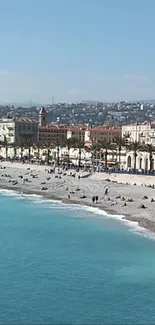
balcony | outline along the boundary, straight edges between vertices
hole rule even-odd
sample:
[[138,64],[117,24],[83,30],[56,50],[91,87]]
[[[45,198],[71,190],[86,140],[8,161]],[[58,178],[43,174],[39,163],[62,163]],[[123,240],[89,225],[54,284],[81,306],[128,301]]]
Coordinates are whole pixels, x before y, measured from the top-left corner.
[[13,127],[9,127],[9,126],[6,128],[10,131],[13,131],[15,129]]
[[21,130],[20,132],[19,130],[19,135],[22,136],[33,136],[34,132],[34,130]]

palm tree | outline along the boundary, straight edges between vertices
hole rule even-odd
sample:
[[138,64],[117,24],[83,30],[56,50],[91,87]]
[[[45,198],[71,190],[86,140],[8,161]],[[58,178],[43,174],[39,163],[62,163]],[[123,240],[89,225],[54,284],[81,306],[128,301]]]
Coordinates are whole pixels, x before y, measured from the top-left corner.
[[114,143],[113,144],[110,140],[106,140],[106,139],[104,140],[99,142],[102,153],[103,152],[105,160],[105,167],[107,170],[107,163],[108,151],[111,150],[112,150],[112,151],[116,149]]
[[30,163],[31,159],[31,151],[32,143],[28,144],[26,144],[25,147],[25,149],[28,149],[28,160]]
[[53,146],[51,143],[47,143],[43,146],[47,149],[47,155],[46,159],[48,166],[50,162],[50,160],[51,156],[50,158],[51,150]]
[[86,151],[91,152],[92,156],[92,164],[94,168],[94,166],[95,158],[98,152],[99,154],[100,150],[100,145],[98,141],[92,141],[91,145],[87,147],[85,147]]
[[155,151],[155,146],[152,144],[144,144],[142,148],[142,150],[144,150],[149,153],[149,158],[150,166],[150,170],[154,169],[153,168],[153,154]]
[[71,138],[66,139],[65,143],[63,144],[67,147],[68,151],[68,159],[70,159],[70,150],[71,148],[75,148],[76,143],[76,139],[71,137]]
[[122,148],[127,146],[128,141],[126,137],[121,138],[121,137],[118,136],[114,138],[114,141],[113,141],[116,146],[118,150],[118,159],[119,157],[118,161],[118,165],[120,169],[121,161],[121,152]]
[[23,153],[25,146],[23,142],[23,140],[20,144],[21,154],[20,152],[21,156],[21,161],[23,158]]
[[127,150],[129,151],[133,151],[134,155],[134,170],[136,170],[137,155],[137,152],[143,147],[141,142],[139,141],[134,141],[132,142],[127,144]]
[[33,144],[33,148],[36,149],[37,149],[37,158],[39,164],[40,150],[42,147],[41,143],[38,141],[37,143]]
[[24,149],[28,149],[28,160],[30,163],[31,157],[31,148],[33,145],[31,137],[28,136],[24,136],[21,140],[20,146],[21,150],[21,160],[23,157],[23,151]]
[[81,160],[82,152],[84,152],[85,146],[84,142],[79,140],[80,139],[73,138],[74,144],[74,150],[77,150],[78,148],[78,168],[82,167],[81,166]]
[[3,143],[2,143],[5,148],[6,158],[7,160],[8,156],[8,142],[6,136],[4,136],[4,140]]
[[50,144],[47,148],[47,163],[49,166],[50,158],[51,148]]
[[14,150],[14,155],[13,159],[16,159],[17,155],[18,144],[16,143],[12,143],[12,147]]
[[42,147],[43,147],[47,150],[47,154],[46,159],[48,166],[50,164],[51,154],[51,149],[55,148],[56,146],[55,142],[49,142],[45,143]]
[[31,159],[31,147],[33,146],[32,139],[28,137],[26,137],[25,142],[25,149],[28,149],[28,160],[30,163]]
[[52,144],[55,148],[56,146],[57,152],[57,165],[59,168],[60,156],[60,147],[61,149],[64,145],[65,147],[65,140],[64,142],[61,138],[57,138],[56,140],[52,142]]

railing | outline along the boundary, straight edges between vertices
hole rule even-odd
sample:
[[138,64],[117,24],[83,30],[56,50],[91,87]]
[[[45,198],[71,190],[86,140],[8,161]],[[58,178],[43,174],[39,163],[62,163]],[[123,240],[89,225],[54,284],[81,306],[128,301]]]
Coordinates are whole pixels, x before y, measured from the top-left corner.
[[[136,170],[132,169],[128,170],[120,170],[117,168],[102,168],[98,166],[94,166],[94,168],[93,169],[92,165],[88,166],[80,166],[80,169],[77,163],[77,165],[76,165],[69,163],[67,166],[64,162],[64,164],[60,162],[60,163],[59,167],[61,168],[65,166],[69,169],[73,169],[78,170],[76,169],[85,170],[90,170],[94,172],[108,173],[110,174],[114,173],[121,174],[125,174],[130,175],[128,174],[135,175],[140,175],[151,176],[155,176],[155,170],[150,171],[142,170]],[[22,158],[16,159],[4,158],[0,157],[0,162],[9,161],[15,162],[21,164],[24,162],[25,163],[31,163],[26,159]],[[32,164],[32,161],[34,165],[42,165],[47,166],[47,162],[43,161],[36,162],[38,161],[36,159],[32,159],[31,162]],[[49,167],[51,164],[50,162]]]
[[109,168],[111,169],[107,168],[108,169],[104,168],[98,169],[99,168],[94,168],[94,172],[103,172],[111,174],[111,173],[124,174],[140,175],[153,176],[155,176],[155,170],[150,171],[144,170],[136,170],[132,169],[128,170],[120,170],[116,168]]

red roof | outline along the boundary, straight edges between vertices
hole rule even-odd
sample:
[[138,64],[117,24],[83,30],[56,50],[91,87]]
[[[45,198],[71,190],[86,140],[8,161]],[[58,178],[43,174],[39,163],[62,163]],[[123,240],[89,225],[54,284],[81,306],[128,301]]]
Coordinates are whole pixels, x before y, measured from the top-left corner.
[[101,126],[103,127],[99,127],[90,129],[90,132],[105,132],[120,133],[121,135],[121,128],[114,128],[110,127],[112,128],[105,127]]
[[69,127],[64,126],[60,126],[52,124],[49,124],[45,126],[40,126],[39,129],[40,131],[49,130],[66,130],[67,132],[68,128]]

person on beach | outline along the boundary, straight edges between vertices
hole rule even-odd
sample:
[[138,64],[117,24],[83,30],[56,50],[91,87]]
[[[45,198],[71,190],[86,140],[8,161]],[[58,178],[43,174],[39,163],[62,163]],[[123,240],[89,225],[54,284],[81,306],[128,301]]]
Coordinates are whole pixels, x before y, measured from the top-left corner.
[[109,194],[108,193],[108,186],[105,190],[105,195]]
[[144,204],[140,204],[139,208],[146,209],[146,206]]
[[68,199],[70,199],[70,194],[68,194]]
[[93,204],[95,201],[95,197],[93,195],[92,200]]
[[96,196],[95,200],[96,198],[96,203],[98,203],[98,198],[100,197]]

